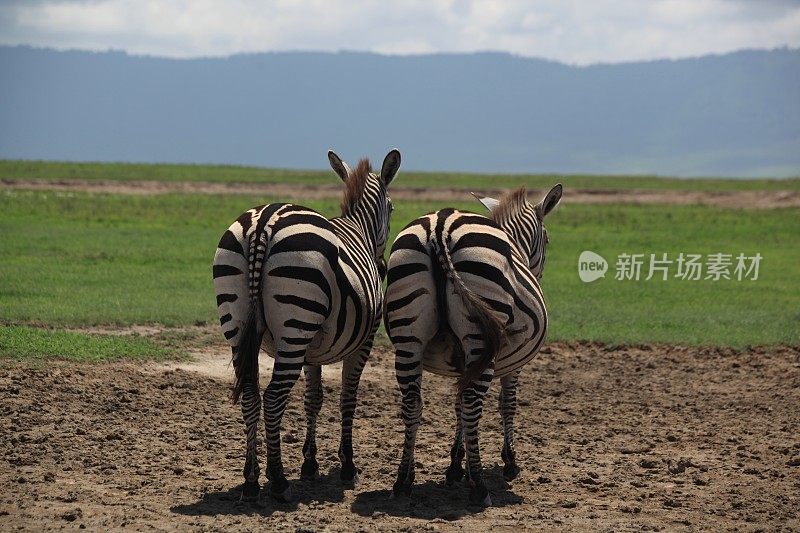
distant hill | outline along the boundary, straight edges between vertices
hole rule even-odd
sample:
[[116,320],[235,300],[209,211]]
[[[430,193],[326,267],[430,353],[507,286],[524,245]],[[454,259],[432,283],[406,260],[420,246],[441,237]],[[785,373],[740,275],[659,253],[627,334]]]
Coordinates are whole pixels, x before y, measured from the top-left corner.
[[400,147],[407,169],[513,172],[566,172],[686,175],[775,176],[800,175],[800,50],[748,51],[699,58],[578,67],[498,53],[386,56],[364,53],[266,53],[183,60],[133,56],[120,52],[97,53],[0,46],[0,158],[114,161],[225,163],[294,168],[326,167],[325,151],[331,146],[351,162],[365,153],[379,160],[390,147]]

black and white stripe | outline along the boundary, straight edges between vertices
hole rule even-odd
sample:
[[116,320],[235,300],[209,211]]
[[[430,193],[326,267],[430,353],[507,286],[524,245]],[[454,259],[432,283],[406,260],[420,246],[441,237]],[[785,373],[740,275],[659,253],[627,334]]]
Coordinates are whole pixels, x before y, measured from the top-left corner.
[[386,329],[396,349],[396,376],[402,395],[402,413],[405,425],[405,443],[393,494],[410,493],[414,478],[414,446],[423,406],[421,387],[423,369],[442,375],[460,378],[455,401],[456,431],[446,478],[450,484],[464,476],[462,461],[466,453],[468,479],[472,482],[471,502],[486,505],[492,503],[482,479],[478,437],[478,424],[482,414],[485,395],[494,377],[501,377],[500,409],[503,419],[505,439],[502,453],[505,477],[510,480],[519,472],[515,459],[513,418],[516,410],[516,385],[521,368],[536,355],[544,339],[547,325],[547,315],[539,281],[544,266],[547,237],[542,220],[560,201],[562,189],[559,183],[536,206],[528,202],[523,188],[499,200],[477,197],[492,213],[491,218],[453,209],[446,209],[418,218],[400,232],[393,245],[389,261],[385,309]]
[[[302,476],[314,476],[318,471],[315,436],[316,420],[322,404],[321,365],[343,361],[341,401],[342,429],[339,454],[342,463],[341,478],[348,483],[355,480],[357,471],[353,462],[352,431],[358,384],[380,321],[383,299],[381,284],[386,267],[383,259],[392,207],[386,189],[400,167],[400,153],[394,149],[385,157],[380,176],[373,174],[366,158],[353,171],[333,152],[327,153],[332,167],[346,184],[341,216],[329,220],[311,209],[288,203],[276,203],[254,208],[241,215],[225,232],[218,246],[212,267],[220,322],[225,337],[231,345],[236,379],[233,393],[234,403],[240,398],[246,429],[246,454],[243,499],[257,499],[260,490],[256,440],[260,412],[263,404],[267,449],[267,472],[272,496],[284,500],[291,499],[291,489],[282,469],[280,424],[291,390],[303,370],[306,376],[305,410],[307,415],[307,434],[303,448]],[[258,379],[258,356],[261,346],[275,360],[271,378],[261,400]]]

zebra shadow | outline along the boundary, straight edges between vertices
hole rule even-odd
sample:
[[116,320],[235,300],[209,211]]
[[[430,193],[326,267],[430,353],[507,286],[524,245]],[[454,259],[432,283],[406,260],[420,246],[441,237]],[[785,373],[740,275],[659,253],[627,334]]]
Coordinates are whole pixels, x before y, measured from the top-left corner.
[[[469,505],[468,500],[469,490],[465,483],[458,483],[448,488],[442,480],[432,480],[415,484],[410,497],[391,498],[391,489],[370,491],[357,494],[350,510],[361,516],[369,517],[379,513],[399,517],[414,517],[428,520],[441,519],[449,521],[457,520],[467,515],[481,513],[483,508]],[[512,492],[510,485],[502,478],[502,467],[496,465],[484,470],[484,480],[491,494],[493,508],[522,504],[524,499]]]
[[263,482],[259,500],[255,502],[240,502],[242,484],[227,490],[205,493],[197,503],[178,505],[171,507],[170,512],[191,516],[246,515],[270,516],[276,511],[295,511],[300,504],[309,504],[313,502],[329,502],[336,503],[344,501],[344,492],[351,488],[342,483],[339,476],[339,468],[335,468],[326,474],[317,476],[315,479],[307,481],[298,479],[291,480],[294,493],[294,499],[287,503],[278,502],[269,496]]

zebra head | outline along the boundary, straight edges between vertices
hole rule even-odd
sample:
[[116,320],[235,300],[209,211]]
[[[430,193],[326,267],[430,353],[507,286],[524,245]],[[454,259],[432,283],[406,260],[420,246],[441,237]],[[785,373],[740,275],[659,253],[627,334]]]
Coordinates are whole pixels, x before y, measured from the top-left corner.
[[491,213],[491,217],[509,236],[516,245],[523,256],[527,258],[530,269],[537,279],[541,279],[545,261],[546,248],[548,241],[547,232],[544,226],[544,217],[551,212],[560,201],[563,189],[561,184],[556,184],[544,197],[538,204],[533,205],[528,201],[524,186],[507,194],[499,200],[489,197],[480,196],[472,193]]
[[379,176],[373,173],[369,160],[363,157],[353,170],[332,150],[327,153],[332,168],[345,184],[345,191],[341,206],[342,210],[342,217],[351,219],[363,230],[370,252],[374,253],[374,257],[381,279],[386,275],[386,263],[384,255],[389,232],[389,222],[393,206],[387,191],[388,185],[392,182],[398,171],[401,163],[401,155],[397,149],[393,149],[385,156]]

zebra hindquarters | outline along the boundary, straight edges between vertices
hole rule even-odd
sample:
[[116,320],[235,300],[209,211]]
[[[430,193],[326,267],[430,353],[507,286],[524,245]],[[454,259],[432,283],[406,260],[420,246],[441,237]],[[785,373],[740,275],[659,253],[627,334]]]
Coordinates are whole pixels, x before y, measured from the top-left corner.
[[416,236],[405,229],[395,242],[388,266],[388,278],[385,302],[385,323],[387,332],[394,345],[396,353],[395,364],[396,377],[402,397],[402,416],[405,428],[403,453],[392,495],[409,494],[414,480],[414,449],[417,431],[420,424],[423,404],[421,388],[424,352],[427,345],[436,335],[439,324],[439,313],[435,280],[432,274],[432,261],[425,248]]

